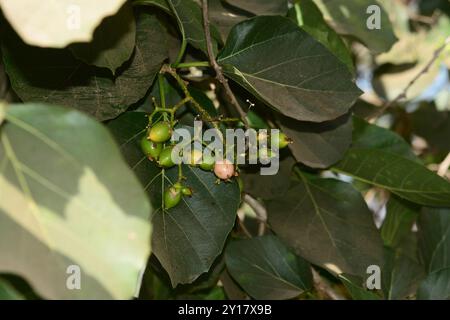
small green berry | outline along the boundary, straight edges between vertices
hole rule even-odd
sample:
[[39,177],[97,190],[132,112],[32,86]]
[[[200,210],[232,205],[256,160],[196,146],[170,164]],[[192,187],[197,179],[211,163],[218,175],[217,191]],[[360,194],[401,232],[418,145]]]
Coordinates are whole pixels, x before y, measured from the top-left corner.
[[153,142],[148,140],[145,136],[141,139],[141,148],[144,154],[151,159],[157,160],[163,148],[162,144]]
[[169,146],[169,147],[164,148],[161,152],[159,156],[159,160],[158,162],[161,167],[165,168],[169,168],[174,166],[175,165],[172,159],[172,154],[173,146]]
[[171,187],[167,189],[164,194],[164,204],[166,209],[169,209],[174,207],[180,203],[182,195],[180,190],[178,190],[174,187]]
[[276,141],[272,144],[274,147],[278,147],[278,149],[283,149],[287,147],[288,145],[292,143],[292,140],[285,135],[285,134],[281,132],[279,135],[278,140]]
[[183,187],[181,191],[183,195],[188,196],[189,196],[189,197],[193,195],[193,192],[191,188],[187,187]]
[[148,138],[152,141],[158,143],[160,143],[165,142],[171,138],[172,133],[172,129],[169,123],[165,121],[163,121],[157,123],[150,128]]
[[215,158],[212,156],[210,155],[206,155],[208,156],[204,156],[202,161],[200,164],[200,168],[206,171],[210,171],[214,169],[215,162]]

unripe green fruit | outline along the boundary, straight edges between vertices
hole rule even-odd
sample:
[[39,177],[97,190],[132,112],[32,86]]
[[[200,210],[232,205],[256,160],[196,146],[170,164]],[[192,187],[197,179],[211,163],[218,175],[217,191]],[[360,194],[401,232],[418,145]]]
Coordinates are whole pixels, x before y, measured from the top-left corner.
[[164,204],[166,209],[169,209],[174,207],[180,203],[182,195],[180,190],[178,190],[174,187],[171,187],[167,189],[164,194]]
[[183,187],[181,191],[183,195],[188,196],[189,196],[189,197],[193,195],[192,189],[188,187]]
[[285,134],[281,132],[279,135],[278,140],[273,143],[274,148],[275,147],[278,147],[278,149],[282,149],[287,147],[291,142],[292,144],[292,140],[285,135]]
[[210,171],[214,169],[215,162],[215,158],[213,156],[209,155],[203,157],[203,161],[200,164],[200,168],[206,171]]
[[141,139],[141,148],[144,154],[148,157],[153,160],[153,159],[157,160],[163,148],[162,144],[153,142],[148,140],[145,136]]
[[173,186],[175,189],[179,191],[183,189],[183,185],[179,182],[176,182]]
[[173,146],[169,146],[169,147],[164,148],[161,152],[159,156],[159,160],[158,162],[161,167],[165,168],[169,168],[174,166],[175,165],[172,159],[172,154]]
[[161,143],[166,141],[170,139],[172,134],[172,129],[169,123],[164,121],[157,123],[150,128],[148,138],[152,141],[157,143]]

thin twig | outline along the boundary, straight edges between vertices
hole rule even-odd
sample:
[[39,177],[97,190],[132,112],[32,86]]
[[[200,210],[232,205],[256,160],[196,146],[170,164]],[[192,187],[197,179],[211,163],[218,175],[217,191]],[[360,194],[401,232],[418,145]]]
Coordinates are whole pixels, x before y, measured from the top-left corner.
[[252,235],[251,234],[246,227],[243,220],[241,220],[238,216],[237,218],[239,226],[242,231],[248,238],[252,238]]
[[407,97],[407,93],[411,88],[422,76],[426,74],[433,65],[450,42],[450,36],[445,41],[443,45],[442,45],[434,51],[432,58],[430,60],[424,67],[408,84],[401,93],[392,100],[385,103],[380,109],[371,119],[375,119],[379,117],[389,108],[394,105],[399,101]]
[[409,14],[409,17],[411,20],[423,23],[430,25],[435,25],[438,20],[440,16],[440,13],[436,12],[434,12],[432,16],[426,16],[418,14],[413,13]]
[[228,81],[223,74],[221,68],[218,64],[216,60],[213,48],[211,37],[208,4],[208,0],[202,0],[202,4],[203,24],[204,29],[208,55],[211,65],[215,71],[217,80],[222,84],[229,99],[232,104],[238,112],[245,126],[248,127],[248,122],[246,114],[238,102],[228,83]]
[[259,222],[259,227],[258,234],[259,236],[264,235],[266,227],[267,219],[267,212],[266,208],[262,205],[255,199],[246,193],[244,196],[244,201],[252,208],[256,215]]
[[337,293],[331,287],[320,275],[312,266],[311,268],[313,276],[314,287],[318,292],[326,297],[328,297],[332,300],[343,300],[344,298],[342,297]]
[[439,166],[439,170],[438,168],[437,174],[442,177],[444,177],[446,176],[450,166],[450,153],[449,153],[442,163]]
[[177,74],[176,70],[171,67],[168,65],[163,65],[161,69],[162,74],[163,73],[167,73],[169,74],[175,79],[182,90],[185,96],[185,98],[189,98],[189,102],[193,105],[197,112],[199,113],[203,120],[211,123],[219,130],[218,126],[213,124],[215,123],[214,122],[212,118],[200,105],[195,99],[193,99],[188,89],[188,83],[184,80]]

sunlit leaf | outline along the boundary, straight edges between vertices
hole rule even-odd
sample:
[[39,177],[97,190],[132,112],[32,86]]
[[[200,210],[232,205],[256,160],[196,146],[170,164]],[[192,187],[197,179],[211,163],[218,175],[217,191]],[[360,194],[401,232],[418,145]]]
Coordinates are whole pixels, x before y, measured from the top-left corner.
[[[6,124],[2,125],[0,152],[0,271],[18,274],[26,278],[35,290],[44,297],[54,299],[127,299],[132,297],[136,288],[139,272],[145,264],[150,251],[150,226],[148,218],[152,210],[141,186],[124,161],[109,132],[99,123],[75,110],[38,104],[10,105],[6,115]],[[80,290],[68,290],[67,283],[70,275],[75,275],[78,267],[80,272]]]

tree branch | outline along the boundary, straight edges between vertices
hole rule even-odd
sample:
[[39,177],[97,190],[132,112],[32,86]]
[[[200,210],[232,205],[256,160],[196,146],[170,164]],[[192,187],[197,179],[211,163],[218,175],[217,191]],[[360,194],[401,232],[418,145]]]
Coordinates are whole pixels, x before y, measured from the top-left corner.
[[424,67],[408,84],[401,93],[392,100],[385,103],[381,108],[371,119],[375,119],[379,117],[389,108],[394,105],[399,101],[407,97],[407,93],[411,88],[422,76],[426,74],[442,53],[450,42],[450,36],[445,41],[443,45],[442,45],[434,51],[432,58],[430,60]]
[[267,221],[267,211],[263,205],[262,205],[255,199],[246,193],[244,196],[244,201],[252,208],[256,215],[259,222],[259,226],[258,235],[260,236],[264,235],[266,227]]
[[208,56],[211,65],[215,71],[217,80],[221,83],[225,90],[227,96],[231,103],[237,110],[245,126],[248,127],[248,122],[246,116],[246,114],[238,102],[228,83],[228,81],[223,74],[221,68],[218,64],[216,60],[213,48],[211,37],[208,4],[208,0],[202,0],[203,28],[204,26],[205,37],[207,48]]
[[322,278],[318,272],[312,267],[311,267],[313,278],[314,286],[318,293],[333,300],[344,300],[344,298],[334,291],[332,287],[328,284],[326,280]]
[[445,158],[443,162],[439,165],[438,172],[437,172],[439,176],[444,177],[447,175],[447,172],[450,166],[450,154],[449,152],[446,158]]

